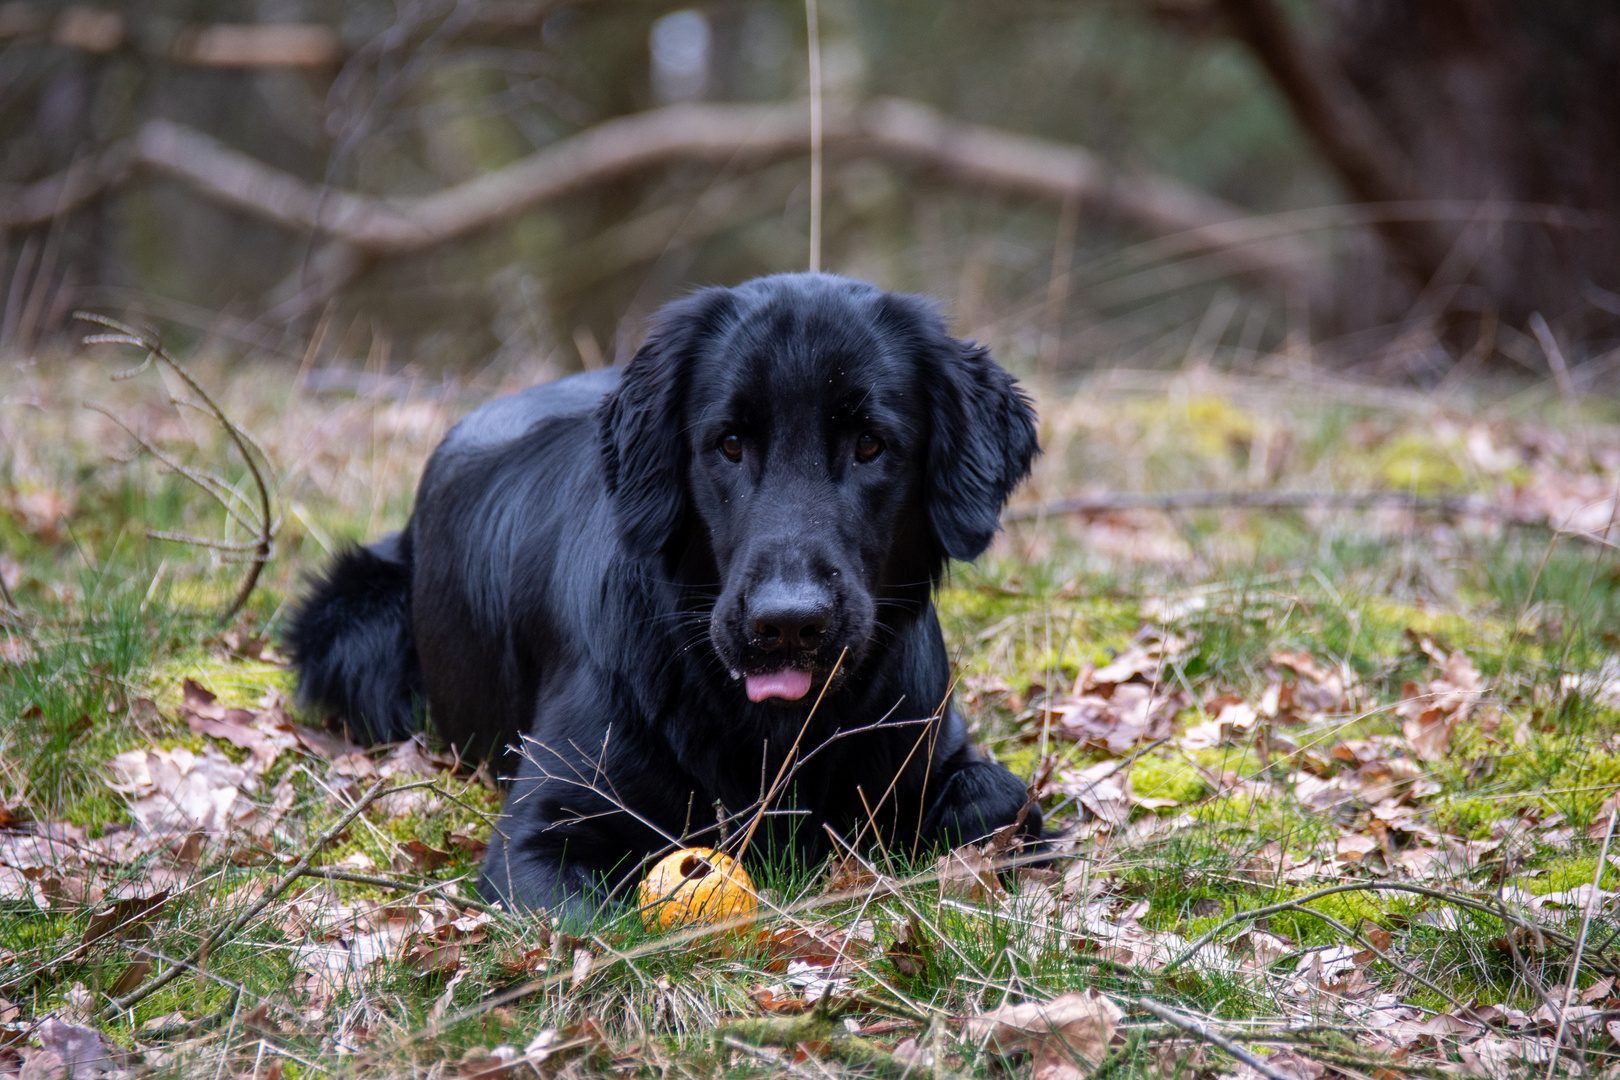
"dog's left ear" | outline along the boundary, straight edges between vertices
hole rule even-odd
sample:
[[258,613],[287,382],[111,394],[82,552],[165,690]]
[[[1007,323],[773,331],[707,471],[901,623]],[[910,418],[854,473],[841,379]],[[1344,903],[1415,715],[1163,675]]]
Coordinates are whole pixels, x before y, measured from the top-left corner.
[[729,290],[715,287],[666,305],[656,316],[646,341],[625,368],[616,387],[597,409],[598,446],[622,544],[633,557],[657,555],[681,528],[687,509],[686,474],[689,455],[683,423],[689,372],[695,356],[714,335],[735,304]]
[[918,343],[933,377],[924,381],[930,396],[931,431],[926,469],[927,507],[939,547],[950,557],[966,561],[980,556],[1000,526],[1000,512],[1011,493],[1029,473],[1032,461],[1039,450],[1033,406],[1014,380],[979,344],[949,337],[938,315],[915,298],[905,298],[921,332]]

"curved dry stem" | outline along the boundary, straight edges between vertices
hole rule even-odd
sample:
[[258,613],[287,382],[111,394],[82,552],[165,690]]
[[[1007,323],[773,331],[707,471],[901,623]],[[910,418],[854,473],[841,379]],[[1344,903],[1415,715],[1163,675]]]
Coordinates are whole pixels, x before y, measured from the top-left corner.
[[195,402],[170,401],[205,412],[219,425],[243,459],[255,488],[257,506],[251,506],[248,499],[221,477],[185,466],[160,450],[103,407],[88,405],[117,423],[143,449],[210,495],[231,519],[255,536],[253,540],[245,543],[209,540],[184,534],[149,532],[152,537],[197,545],[242,555],[249,565],[233,599],[218,619],[227,624],[247,603],[271,554],[280,519],[272,512],[270,487],[259,461],[270,462],[262,447],[234,422],[183,365],[169,353],[157,338],[112,318],[85,311],[74,312],[74,318],[106,327],[115,333],[90,335],[85,344],[128,344],[145,349],[148,355],[141,365],[118,374],[118,378],[130,378],[149,367],[154,358],[164,364],[196,398]]

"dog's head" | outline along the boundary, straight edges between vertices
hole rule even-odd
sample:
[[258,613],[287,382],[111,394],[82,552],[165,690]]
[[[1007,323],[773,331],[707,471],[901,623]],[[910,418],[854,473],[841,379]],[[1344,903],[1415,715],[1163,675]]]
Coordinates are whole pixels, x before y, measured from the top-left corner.
[[758,279],[734,289],[708,289],[666,307],[599,413],[601,451],[622,542],[633,556],[670,561],[695,542],[706,545],[720,578],[708,632],[715,652],[728,671],[745,676],[750,700],[798,701],[845,655],[841,671],[857,668],[875,637],[915,614],[948,558],[970,560],[982,553],[997,528],[1002,506],[1037,452],[1033,411],[1011,377],[978,345],[951,338],[930,302],[829,275],[795,274]]

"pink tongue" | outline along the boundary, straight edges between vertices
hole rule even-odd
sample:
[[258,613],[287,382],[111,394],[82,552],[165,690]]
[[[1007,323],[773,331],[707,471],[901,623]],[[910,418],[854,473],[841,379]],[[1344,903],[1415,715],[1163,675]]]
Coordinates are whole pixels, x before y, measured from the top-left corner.
[[749,675],[746,679],[746,693],[751,702],[761,702],[773,696],[791,700],[797,700],[808,694],[812,679],[810,672],[791,668],[769,674]]

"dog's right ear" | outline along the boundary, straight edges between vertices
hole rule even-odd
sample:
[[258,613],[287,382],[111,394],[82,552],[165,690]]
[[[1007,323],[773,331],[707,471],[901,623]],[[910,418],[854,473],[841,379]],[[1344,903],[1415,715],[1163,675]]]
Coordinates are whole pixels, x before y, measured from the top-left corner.
[[686,475],[690,457],[683,420],[690,369],[697,354],[723,325],[735,305],[730,289],[711,288],[667,305],[658,312],[646,341],[624,369],[617,387],[604,399],[597,412],[599,450],[621,541],[632,556],[658,555],[684,524],[687,508]]

